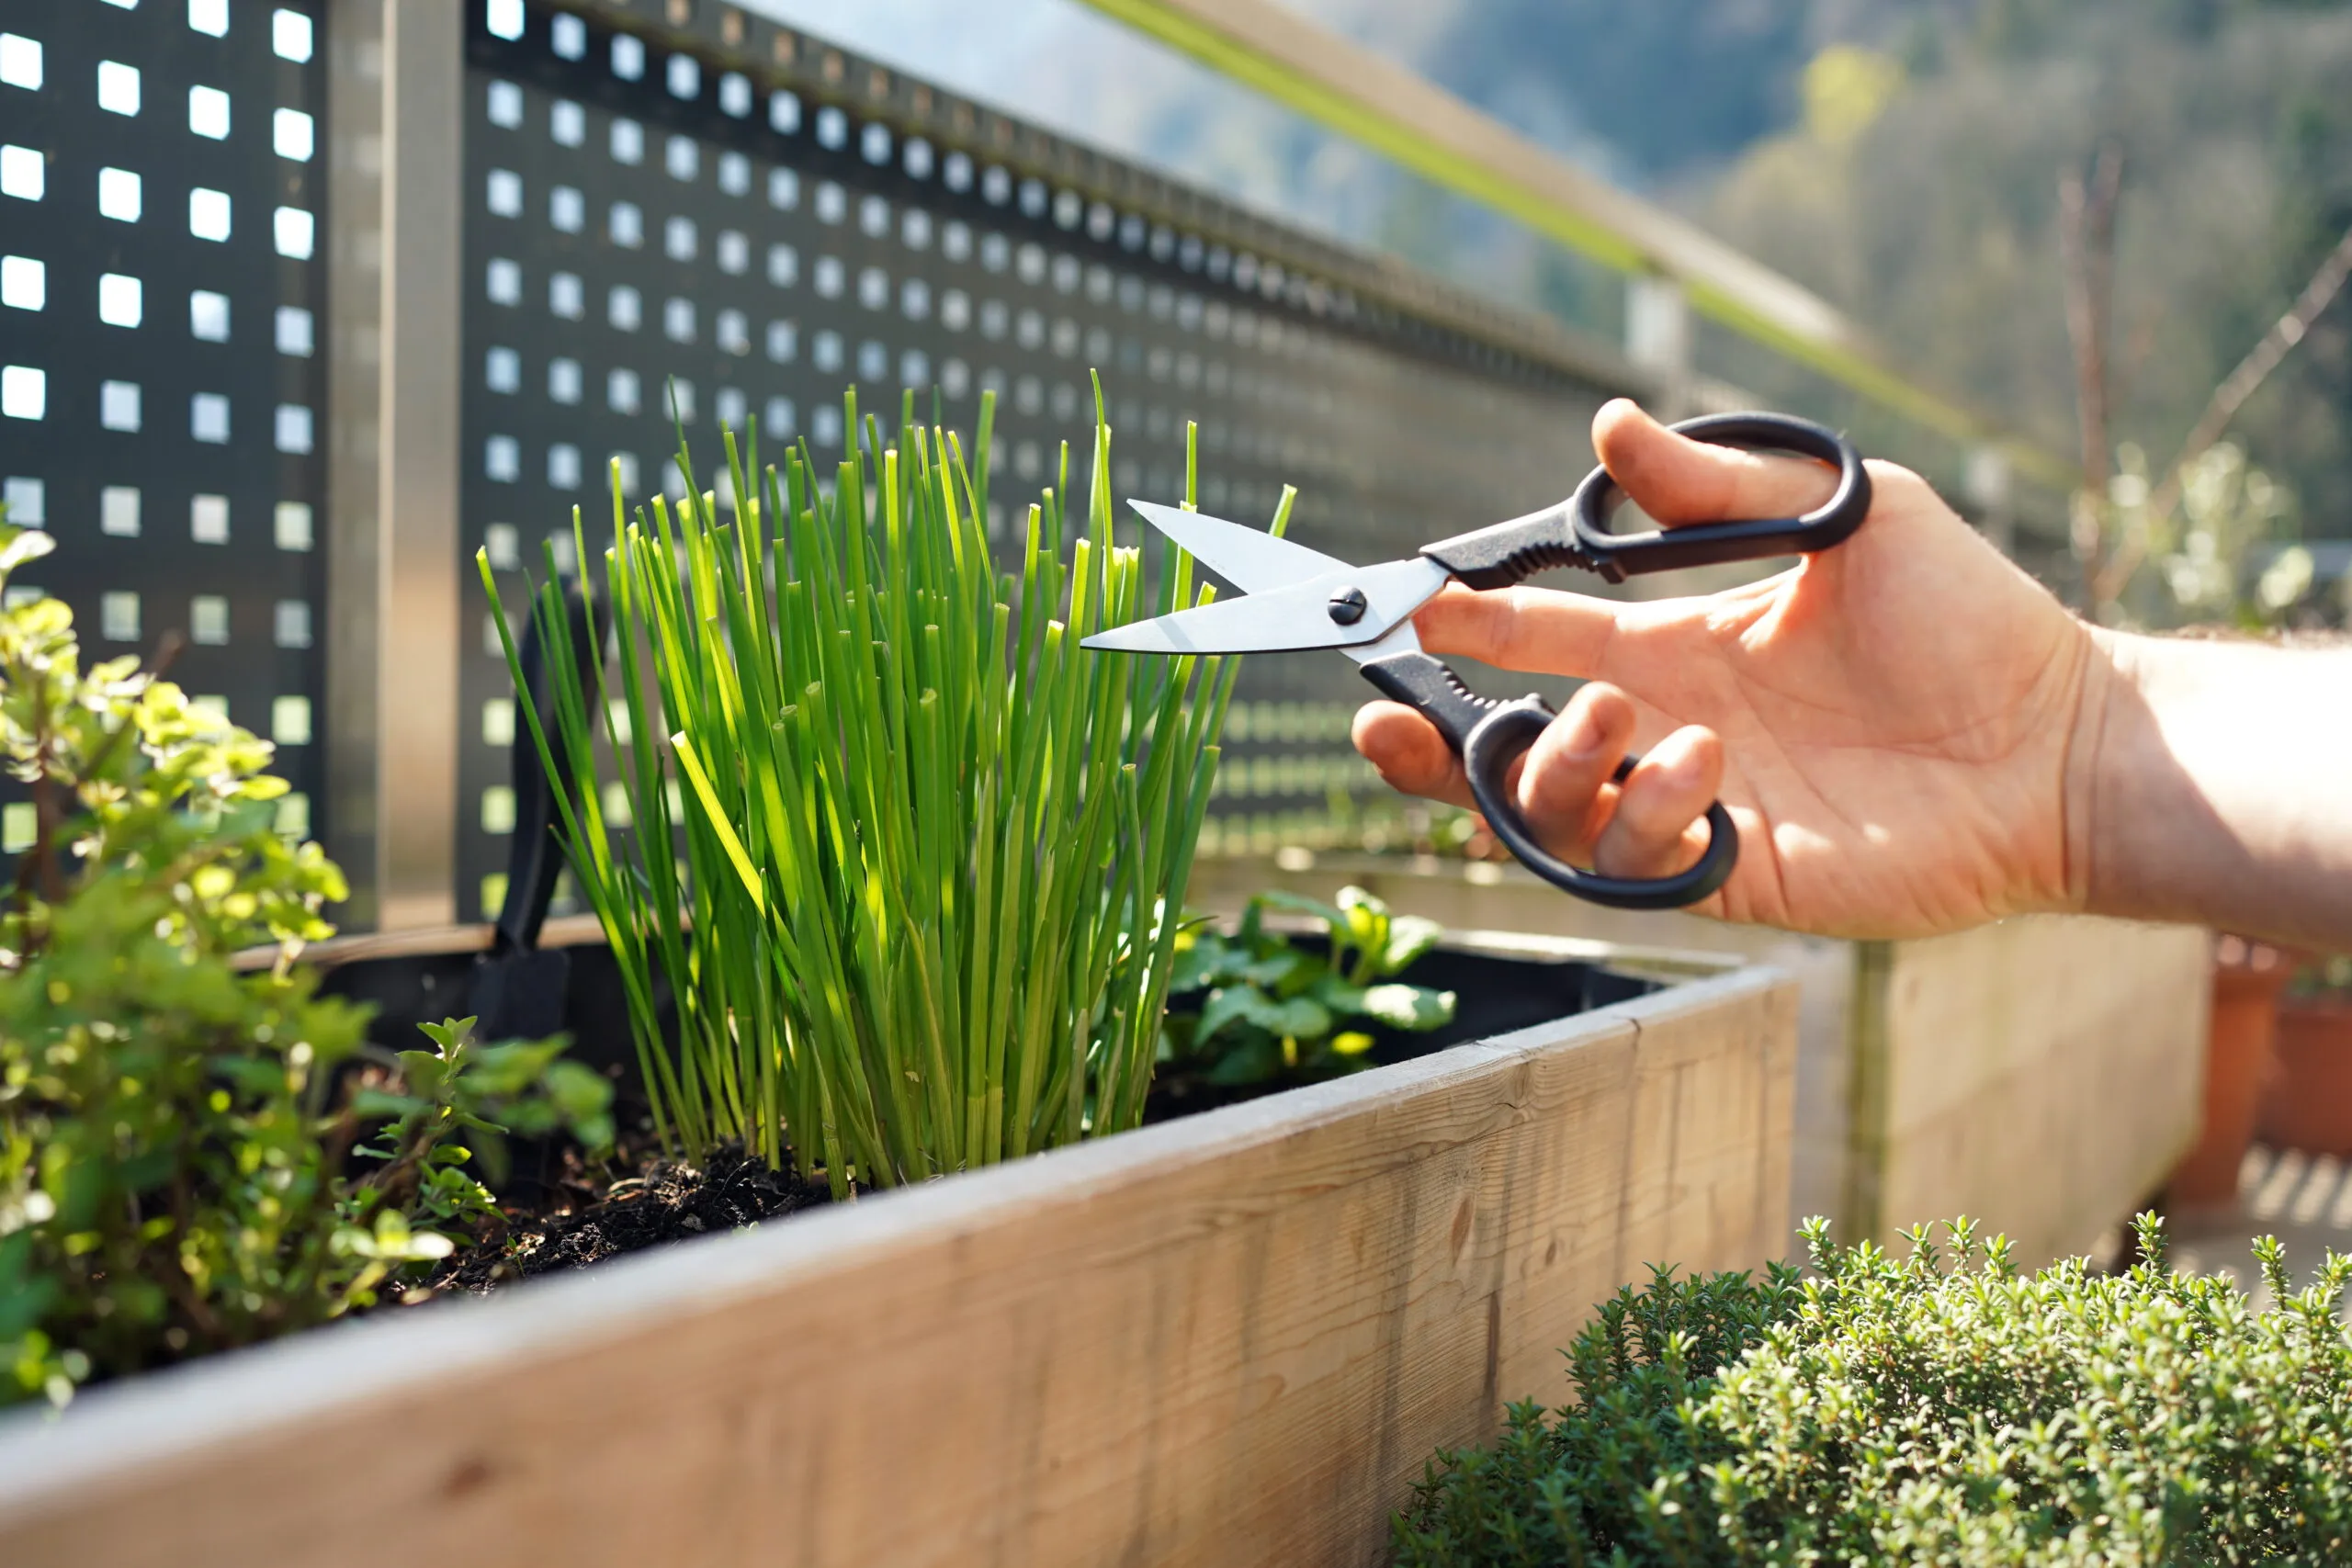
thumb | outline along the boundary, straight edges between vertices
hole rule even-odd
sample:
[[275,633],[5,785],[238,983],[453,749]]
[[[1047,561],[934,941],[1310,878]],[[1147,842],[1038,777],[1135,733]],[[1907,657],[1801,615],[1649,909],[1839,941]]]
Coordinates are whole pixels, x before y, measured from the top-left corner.
[[1803,514],[1826,502],[1836,490],[1837,471],[1812,459],[1750,452],[1698,441],[1668,429],[1628,399],[1616,399],[1604,405],[1594,417],[1592,443],[1605,468],[1634,503],[1665,525]]

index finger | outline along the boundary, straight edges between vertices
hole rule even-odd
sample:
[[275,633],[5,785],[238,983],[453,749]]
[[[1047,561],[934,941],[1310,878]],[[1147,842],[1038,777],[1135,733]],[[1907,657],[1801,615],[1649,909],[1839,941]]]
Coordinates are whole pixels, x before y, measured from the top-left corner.
[[1588,678],[1599,671],[1607,645],[1616,629],[1618,614],[1629,607],[1571,592],[1522,586],[1478,592],[1451,581],[1415,614],[1414,624],[1427,651],[1458,655],[1522,672]]

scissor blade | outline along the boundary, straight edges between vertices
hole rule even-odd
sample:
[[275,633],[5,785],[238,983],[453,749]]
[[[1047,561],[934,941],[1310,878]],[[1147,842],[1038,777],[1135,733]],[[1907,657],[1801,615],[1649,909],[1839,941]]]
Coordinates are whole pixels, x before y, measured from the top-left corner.
[[[1171,654],[1223,654],[1348,648],[1377,641],[1407,619],[1447,581],[1446,570],[1423,557],[1363,568],[1347,568],[1286,589],[1220,601],[1101,632],[1080,645],[1091,649]],[[1362,616],[1348,625],[1332,619],[1332,598],[1351,589],[1361,592],[1365,603]]]
[[1221,578],[1247,594],[1260,594],[1346,570],[1347,563],[1255,528],[1157,503],[1133,500],[1128,503],[1146,521]]

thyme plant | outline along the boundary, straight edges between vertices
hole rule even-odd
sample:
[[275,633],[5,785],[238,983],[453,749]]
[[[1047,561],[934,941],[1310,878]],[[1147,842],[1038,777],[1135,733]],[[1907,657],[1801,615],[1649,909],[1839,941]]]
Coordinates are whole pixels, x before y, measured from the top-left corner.
[[[594,784],[559,792],[560,829],[577,880],[619,960],[645,1079],[664,1143],[697,1156],[721,1139],[848,1190],[907,1182],[1133,1126],[1140,1120],[1176,949],[1181,908],[1236,667],[1229,661],[1096,654],[1077,645],[1099,628],[1207,598],[1172,547],[1148,596],[1140,550],[1114,543],[1109,430],[1098,412],[1081,529],[1069,502],[1069,449],[1022,525],[1018,571],[1000,574],[988,539],[990,398],[984,397],[969,458],[954,434],[918,423],[909,395],[895,435],[858,420],[854,392],[846,401],[853,452],[825,474],[804,445],[767,469],[726,434],[729,515],[711,493],[654,498],[628,518],[615,477],[613,528],[587,635],[616,644],[617,701],[583,678],[551,552],[534,606],[554,682],[554,725],[521,704],[550,775]],[[618,715],[608,777],[592,722],[602,710]],[[519,691],[525,674],[503,611],[498,622]],[[675,998],[675,1045],[664,1039],[662,987]],[[680,471],[696,472],[681,434]]]
[[[314,843],[288,842],[272,820],[287,784],[266,772],[273,749],[127,657],[82,669],[69,609],[52,598],[0,607],[0,743],[10,776],[27,786],[33,830],[0,906],[0,1404],[35,1397],[63,1404],[80,1383],[292,1333],[375,1303],[499,1221],[460,1136],[494,1159],[500,1134],[566,1131],[591,1145],[609,1136],[608,1086],[587,1067],[557,1060],[560,1043],[470,1047],[460,1025],[430,1031],[432,1050],[378,1052],[364,1043],[365,1009],[315,993],[315,976],[293,964],[303,943],[332,934],[322,910],[345,895],[342,875]],[[51,550],[50,536],[0,526],[0,589],[17,568]],[[241,969],[238,952],[274,945],[277,964]]]
[[1441,1453],[1394,1533],[1399,1568],[1502,1568],[1506,1565],[1932,1562],[1960,1564],[2343,1562],[2352,1556],[2352,1336],[2340,1317],[2352,1258],[2330,1254],[2310,1288],[2295,1292],[2275,1238],[2255,1244],[2273,1304],[2258,1312],[2227,1276],[2177,1276],[2165,1268],[2160,1222],[2138,1220],[2142,1261],[2120,1277],[2094,1276],[2079,1258],[2024,1276],[1998,1236],[1984,1247],[1965,1221],[1951,1225],[1949,1255],[1919,1226],[1905,1260],[1867,1243],[1838,1249],[1818,1219],[1804,1227],[1814,1277],[1778,1264],[1760,1280],[1743,1273],[1679,1280],[1666,1269],[1606,1303],[1569,1353],[1575,1402],[1556,1412],[1518,1404],[1492,1447]]

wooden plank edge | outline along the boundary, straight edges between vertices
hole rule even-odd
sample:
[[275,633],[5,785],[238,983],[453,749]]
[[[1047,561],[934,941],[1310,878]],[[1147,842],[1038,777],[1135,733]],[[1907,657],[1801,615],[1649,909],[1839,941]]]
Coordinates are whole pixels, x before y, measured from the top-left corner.
[[0,1533],[17,1520],[74,1506],[75,1497],[133,1469],[199,1456],[344,1406],[414,1390],[420,1380],[460,1387],[479,1370],[521,1357],[553,1359],[682,1313],[698,1314],[785,1284],[797,1291],[826,1277],[949,1240],[1005,1207],[1086,1201],[1422,1096],[1442,1093],[1538,1057],[1617,1037],[1626,1030],[1794,985],[1777,969],[1761,964],[1406,1062],[831,1209],[776,1224],[639,1254],[493,1296],[337,1325],[93,1390],[60,1416],[39,1411],[0,1418]]

